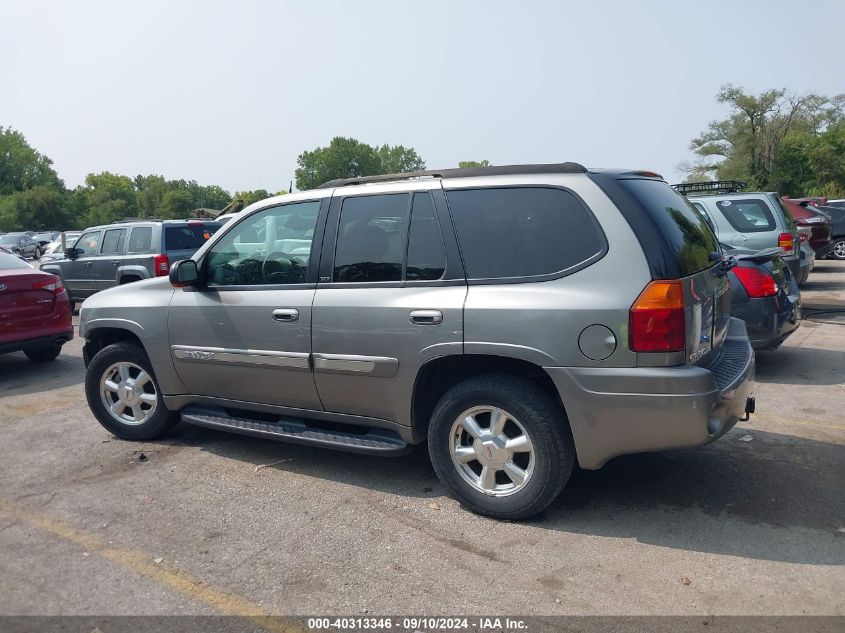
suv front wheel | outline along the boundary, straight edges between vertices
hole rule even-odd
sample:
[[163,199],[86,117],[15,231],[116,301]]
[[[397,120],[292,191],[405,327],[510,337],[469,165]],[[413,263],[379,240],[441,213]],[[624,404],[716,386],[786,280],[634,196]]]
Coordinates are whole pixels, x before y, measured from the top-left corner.
[[147,440],[161,436],[171,429],[179,420],[178,414],[167,410],[148,358],[143,350],[136,345],[126,342],[120,342],[105,347],[94,356],[87,370],[85,386],[87,400],[92,411],[102,426],[120,438],[132,440]]
[[546,392],[529,380],[512,375],[485,375],[466,380],[449,390],[441,399],[434,411],[428,433],[429,450],[433,466],[441,482],[469,510],[495,518],[515,520],[531,516],[541,511],[557,497],[570,477],[575,461],[574,447],[566,418],[561,408]]

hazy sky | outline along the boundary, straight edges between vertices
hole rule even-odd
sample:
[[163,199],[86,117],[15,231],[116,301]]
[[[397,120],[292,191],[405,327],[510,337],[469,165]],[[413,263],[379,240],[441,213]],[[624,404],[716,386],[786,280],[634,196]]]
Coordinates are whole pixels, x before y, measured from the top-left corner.
[[229,190],[288,188],[300,151],[324,145],[335,135],[351,136],[371,144],[401,144],[416,148],[431,169],[455,166],[459,160],[485,158],[496,164],[575,160],[589,166],[650,168],[676,180],[678,161],[690,158],[688,142],[724,110],[713,98],[722,83],[732,82],[754,91],[775,87],[832,94],[845,92],[845,0],[788,0],[569,2],[490,1],[412,2],[231,1],[53,2],[0,0],[0,124],[21,130],[36,148],[51,157],[69,187],[81,183],[87,173],[107,170],[132,176],[151,173],[220,185]]

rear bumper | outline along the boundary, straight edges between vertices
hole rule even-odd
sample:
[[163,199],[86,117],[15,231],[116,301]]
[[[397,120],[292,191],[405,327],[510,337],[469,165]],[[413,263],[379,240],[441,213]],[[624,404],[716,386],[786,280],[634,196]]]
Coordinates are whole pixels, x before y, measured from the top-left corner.
[[660,368],[577,368],[545,367],[557,387],[569,418],[580,466],[586,469],[598,469],[611,458],[624,454],[701,446],[715,440],[729,430],[744,416],[754,383],[754,355],[743,321],[732,317],[727,338],[717,362],[709,368],[692,365]]
[[54,346],[55,345],[61,345],[73,339],[74,333],[72,327],[70,330],[46,336],[15,341],[0,343],[0,354]]
[[745,322],[747,331],[753,349],[773,349],[778,346],[799,327],[801,316],[800,294],[787,296],[782,295],[773,297],[757,298],[732,304],[731,311],[732,315],[741,319]]

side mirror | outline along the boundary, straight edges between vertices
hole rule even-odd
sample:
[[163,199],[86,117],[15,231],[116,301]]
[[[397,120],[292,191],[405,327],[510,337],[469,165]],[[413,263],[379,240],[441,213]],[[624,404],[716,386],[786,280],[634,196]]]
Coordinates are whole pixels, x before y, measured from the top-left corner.
[[73,247],[67,247],[69,248],[65,248],[64,253],[66,258],[70,259],[74,259],[77,257],[77,253],[75,248]]
[[199,282],[199,272],[196,262],[190,259],[175,262],[170,268],[169,275],[170,282],[173,286],[178,288],[185,287],[196,287]]

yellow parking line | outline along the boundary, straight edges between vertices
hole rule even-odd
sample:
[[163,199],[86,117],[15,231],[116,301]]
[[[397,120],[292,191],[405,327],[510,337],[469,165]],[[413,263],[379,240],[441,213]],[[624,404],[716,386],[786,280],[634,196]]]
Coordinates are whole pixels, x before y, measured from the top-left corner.
[[260,605],[219,590],[214,589],[182,572],[171,571],[161,565],[155,564],[149,555],[123,548],[119,548],[109,545],[96,536],[73,527],[63,522],[23,507],[18,504],[0,498],[0,512],[45,531],[103,557],[122,566],[178,591],[189,597],[206,604],[227,615],[238,616],[248,619],[264,629],[278,633],[299,633],[304,630],[299,626],[268,615]]

